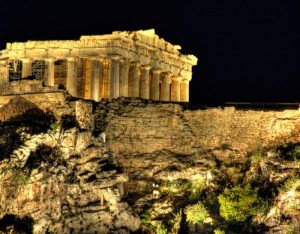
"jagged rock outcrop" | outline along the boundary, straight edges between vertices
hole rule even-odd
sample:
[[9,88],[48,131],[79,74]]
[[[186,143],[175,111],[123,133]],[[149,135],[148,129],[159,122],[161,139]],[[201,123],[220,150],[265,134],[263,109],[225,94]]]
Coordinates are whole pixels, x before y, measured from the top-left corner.
[[[13,215],[19,218],[30,217],[33,224],[33,233],[109,233],[125,233],[138,230],[140,223],[139,218],[133,215],[128,205],[121,200],[123,193],[123,184],[127,179],[121,168],[117,165],[113,154],[106,146],[100,137],[94,136],[92,129],[85,125],[81,125],[82,121],[77,122],[75,116],[63,116],[59,125],[53,123],[49,126],[45,123],[36,123],[28,121],[26,126],[22,126],[20,122],[14,121],[13,126],[3,122],[0,127],[16,131],[20,141],[11,149],[11,153],[2,158],[0,162],[0,219],[9,215]],[[8,136],[2,144],[2,149],[6,150],[6,144],[12,136]],[[32,131],[40,124],[40,131]],[[49,127],[46,130],[44,124]]]

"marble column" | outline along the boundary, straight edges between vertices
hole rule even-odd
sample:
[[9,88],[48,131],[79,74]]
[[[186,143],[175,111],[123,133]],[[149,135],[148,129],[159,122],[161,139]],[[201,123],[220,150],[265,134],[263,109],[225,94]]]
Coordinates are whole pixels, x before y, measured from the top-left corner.
[[101,82],[102,80],[101,87],[102,85],[101,92],[102,92],[101,95],[102,98],[110,98],[110,81],[111,83],[110,76],[110,68],[111,64],[110,63],[110,59],[106,57],[105,58],[101,58]]
[[123,60],[121,61],[120,62],[120,96],[126,97],[130,96],[128,94],[128,84],[129,70],[130,66],[128,62],[124,60]]
[[45,60],[46,70],[47,77],[46,80],[46,85],[49,86],[53,87],[55,85],[54,78],[54,60],[53,58],[49,58]]
[[151,84],[150,93],[151,99],[156,101],[160,99],[160,86],[159,88],[160,82],[161,70],[159,69],[153,69],[152,71]]
[[183,102],[189,102],[189,84],[190,80],[186,79],[184,79],[181,81],[180,92],[180,101]]
[[119,88],[120,80],[120,65],[119,60],[121,59],[117,56],[114,56],[110,58],[110,98],[118,98],[120,95],[120,86]]
[[141,75],[140,92],[140,97],[144,99],[149,99],[150,97],[150,66],[142,66],[141,69]]
[[10,82],[9,81],[9,67],[7,61],[0,61],[0,83]]
[[75,58],[67,58],[67,79],[66,86],[67,90],[72,96],[77,97],[77,71],[76,62]]
[[90,99],[97,101],[100,101],[100,64],[99,60],[92,59],[91,62],[91,68],[90,85],[91,95]]
[[22,59],[22,78],[25,78],[32,75],[32,64],[31,59],[27,58],[23,58],[25,59]]
[[162,75],[161,84],[161,89],[160,100],[163,101],[170,101],[170,92],[171,76],[173,74],[169,73],[165,73]]
[[174,102],[180,102],[180,91],[181,79],[178,77],[172,77],[171,90],[171,101]]
[[100,58],[99,61],[99,70],[100,68],[99,77],[99,96],[100,100],[104,98],[105,98],[105,88],[106,88],[104,80],[104,68],[103,63],[104,59],[102,58]]
[[131,73],[129,81],[129,96],[132,97],[139,97],[140,91],[140,70],[139,63],[133,63],[131,67]]

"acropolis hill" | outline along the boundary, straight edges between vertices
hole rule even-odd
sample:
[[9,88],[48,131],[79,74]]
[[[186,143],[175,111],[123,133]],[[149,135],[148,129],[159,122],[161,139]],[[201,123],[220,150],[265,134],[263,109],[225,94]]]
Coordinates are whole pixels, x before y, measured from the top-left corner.
[[174,46],[155,35],[153,30],[132,32],[117,32],[102,36],[84,36],[78,41],[34,41],[8,44],[6,49],[1,51],[0,114],[0,233],[210,233],[300,233],[300,111],[297,105],[268,109],[240,108],[232,106],[189,108],[188,100],[189,82],[192,76],[191,69],[198,62],[194,56],[179,54],[179,46]]
[[[12,88],[5,86],[4,90],[0,88],[0,94],[41,93],[39,83],[48,88],[64,88],[74,97],[99,101],[104,98],[133,97],[139,97],[145,99],[176,102],[189,102],[189,83],[192,78],[192,66],[197,65],[197,58],[192,55],[182,55],[179,51],[181,47],[167,42],[156,35],[154,29],[131,32],[115,32],[111,34],[98,36],[82,36],[80,40],[42,41],[33,41],[8,43],[5,50],[0,51],[0,83],[11,83]],[[32,82],[19,82],[26,78],[32,78]]]

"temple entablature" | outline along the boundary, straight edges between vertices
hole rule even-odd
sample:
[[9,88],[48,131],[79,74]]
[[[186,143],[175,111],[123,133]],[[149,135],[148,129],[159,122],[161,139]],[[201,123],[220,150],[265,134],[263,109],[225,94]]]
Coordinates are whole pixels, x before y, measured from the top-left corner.
[[[34,41],[7,43],[6,49],[0,52],[0,83],[10,82],[30,77],[42,80],[46,86],[60,86],[68,90],[70,94],[77,97],[99,101],[103,98],[116,98],[122,96],[167,101],[184,102],[188,101],[187,86],[192,77],[192,66],[197,65],[197,58],[192,55],[183,55],[179,52],[180,46],[172,44],[157,36],[154,29],[129,32],[115,32],[107,35],[81,36],[80,40],[68,40]],[[164,81],[165,74],[173,78],[168,82]],[[179,92],[185,92],[182,96]]]

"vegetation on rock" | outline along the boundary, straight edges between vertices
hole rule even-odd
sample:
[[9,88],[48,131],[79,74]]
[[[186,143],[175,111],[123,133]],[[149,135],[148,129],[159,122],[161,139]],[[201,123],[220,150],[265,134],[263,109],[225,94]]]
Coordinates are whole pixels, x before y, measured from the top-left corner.
[[187,222],[188,222],[192,224],[200,224],[204,223],[205,219],[207,219],[209,216],[209,214],[207,210],[204,205],[200,202],[197,203],[193,205],[189,205],[185,208],[186,218]]
[[220,205],[220,214],[226,221],[233,222],[243,222],[254,216],[264,212],[266,209],[266,204],[262,199],[258,197],[258,188],[252,188],[248,183],[245,187],[237,186],[231,188],[226,188],[218,197]]

